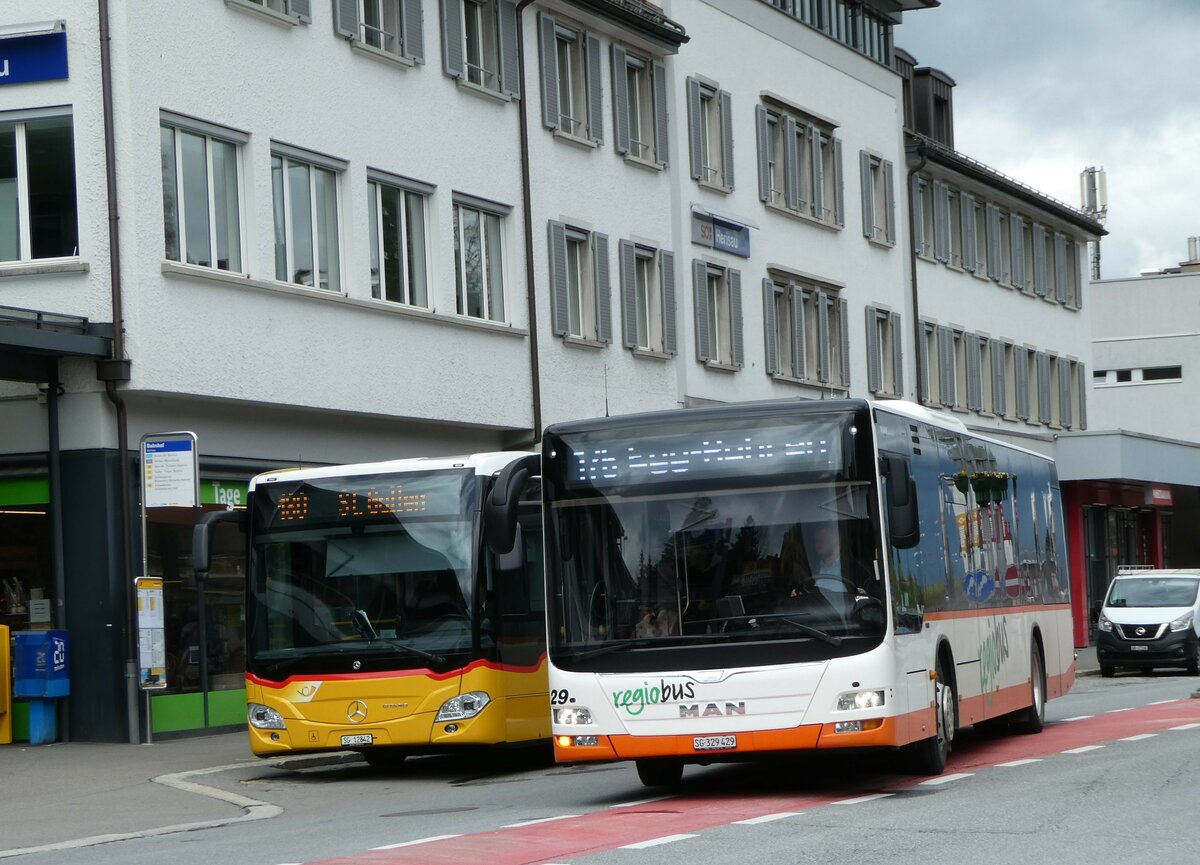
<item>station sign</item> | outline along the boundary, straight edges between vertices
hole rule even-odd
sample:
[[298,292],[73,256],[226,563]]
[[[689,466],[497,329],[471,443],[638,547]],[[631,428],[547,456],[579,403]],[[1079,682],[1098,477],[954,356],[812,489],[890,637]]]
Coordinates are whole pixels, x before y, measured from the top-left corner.
[[0,86],[13,84],[68,79],[67,38],[65,31],[55,32],[38,32],[7,35],[0,33]]

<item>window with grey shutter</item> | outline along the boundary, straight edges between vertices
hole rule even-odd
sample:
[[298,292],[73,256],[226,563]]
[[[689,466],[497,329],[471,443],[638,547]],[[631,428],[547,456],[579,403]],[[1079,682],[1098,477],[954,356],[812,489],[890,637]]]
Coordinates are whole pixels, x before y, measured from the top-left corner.
[[1086,367],[1084,363],[1077,364],[1078,410],[1078,415],[1076,429],[1081,430],[1087,430],[1086,411],[1086,401],[1088,377],[1086,373]]
[[986,207],[985,216],[986,234],[987,274],[990,279],[999,281],[1001,272],[1000,261],[1000,229],[999,210],[995,205],[988,203]]
[[463,50],[463,37],[462,0],[441,0],[442,21],[441,36],[444,71],[449,75],[457,79],[465,78],[465,60]]
[[626,53],[622,47],[614,43],[611,47],[611,60],[613,88],[614,134],[615,149],[621,154],[628,154],[630,149],[629,107],[628,84],[626,74]]
[[499,0],[498,15],[499,22],[500,74],[500,91],[516,98],[520,98],[520,73],[518,35],[517,31],[518,23],[516,8],[516,0]]
[[992,410],[994,414],[1003,417],[1008,416],[1007,393],[1007,381],[1005,364],[1006,356],[1005,344],[993,340],[990,354],[992,385]]
[[696,344],[696,357],[698,361],[703,362],[711,359],[711,335],[709,329],[707,279],[707,264],[701,260],[693,259],[694,301],[695,332]]
[[879,330],[881,316],[885,314],[869,305],[866,309],[866,331],[868,386],[868,391],[874,394],[880,393],[883,389],[881,344]]
[[831,141],[833,164],[834,221],[840,227],[844,227],[845,223],[844,187],[842,156],[842,140],[834,136]]
[[894,166],[892,162],[885,159],[882,163],[884,188],[885,225],[887,242],[894,244],[897,239],[895,205],[895,193]]
[[824,202],[823,163],[821,151],[821,138],[820,131],[815,127],[809,127],[809,134],[812,171],[812,186],[810,193],[812,215],[818,219],[824,219]]
[[731,94],[727,91],[720,91],[718,95],[720,105],[722,134],[721,146],[722,152],[723,181],[726,189],[732,190],[735,184],[734,175],[732,104]]
[[336,34],[348,39],[355,40],[360,39],[359,16],[359,0],[334,0],[333,7],[333,23]]
[[892,342],[894,385],[893,392],[897,395],[904,395],[903,356],[903,335],[900,312],[891,312],[890,317],[890,323]]
[[946,264],[949,260],[950,254],[949,203],[949,191],[947,187],[936,179],[933,183],[934,248],[935,259]]
[[790,289],[792,323],[792,345],[793,373],[796,378],[804,379],[810,377],[813,372],[808,369],[807,350],[808,342],[804,300],[804,291],[801,287],[793,285]]
[[1055,252],[1055,278],[1056,300],[1065,305],[1069,301],[1068,282],[1068,263],[1067,240],[1066,236],[1057,232],[1054,236]]
[[912,211],[913,249],[917,255],[923,255],[925,251],[924,197],[929,194],[928,186],[918,177],[913,174],[910,193],[912,197],[913,205]]
[[1058,379],[1060,414],[1060,425],[1066,428],[1072,428],[1072,400],[1073,396],[1072,381],[1072,373],[1077,364],[1060,359],[1058,366]]
[[801,129],[793,117],[785,116],[784,121],[783,143],[785,203],[788,208],[798,210],[801,205],[801,171],[798,138]]
[[817,378],[821,383],[831,383],[832,347],[830,337],[830,319],[832,299],[820,291],[816,296],[818,355],[818,363]]
[[594,232],[592,236],[592,247],[594,270],[594,283],[596,299],[597,321],[597,340],[606,343],[612,343],[611,285],[608,236]]
[[677,352],[676,314],[676,292],[674,258],[673,253],[662,251],[659,255],[661,310],[663,326],[663,352],[673,355]]
[[1010,229],[1010,237],[1012,273],[1011,282],[1014,287],[1023,290],[1026,284],[1024,247],[1024,220],[1016,214],[1011,214],[1009,223]]
[[981,339],[977,334],[969,333],[964,335],[966,355],[967,385],[967,408],[973,411],[982,411],[982,398]]
[[311,23],[311,0],[287,0],[286,8],[288,13],[304,23]]
[[618,245],[619,257],[621,304],[623,331],[623,345],[628,348],[637,348],[637,318],[636,251],[632,241],[620,240]]
[[862,227],[864,236],[870,240],[874,235],[874,185],[872,175],[872,159],[869,153],[865,151],[860,151],[861,200],[862,214]]
[[587,113],[589,137],[594,143],[599,144],[603,142],[601,63],[601,44],[599,38],[591,34],[586,34],[586,41]]
[[1036,362],[1038,381],[1038,400],[1039,420],[1045,424],[1050,424],[1052,420],[1051,366],[1051,358],[1045,352],[1038,352],[1036,358]]
[[730,333],[731,357],[733,364],[739,367],[744,367],[744,353],[741,272],[735,269],[729,269],[727,273],[730,307]]
[[1016,414],[1019,419],[1027,421],[1030,417],[1030,389],[1028,355],[1028,349],[1016,345],[1013,350],[1014,362],[1014,378],[1016,398]]
[[665,166],[669,163],[668,113],[667,82],[665,64],[656,61],[652,63],[653,83],[655,138],[655,160],[658,165]]
[[567,246],[566,227],[562,222],[549,221],[549,272],[551,291],[551,313],[553,333],[558,336],[565,336],[570,332],[569,321]]
[[956,383],[954,349],[954,334],[948,327],[938,326],[939,401],[946,407],[953,407],[956,403],[955,387]]
[[756,121],[759,195],[760,200],[766,202],[770,201],[770,194],[772,179],[771,170],[773,138],[766,108],[759,104],[755,110]]
[[538,29],[541,60],[541,90],[543,118],[543,123],[548,129],[561,129],[561,120],[558,95],[558,59],[556,25],[555,18],[541,11],[538,17]]
[[962,268],[973,273],[977,268],[977,242],[974,213],[975,212],[973,196],[963,192],[960,196],[960,205],[959,209],[962,243]]
[[1047,275],[1047,265],[1045,253],[1045,230],[1042,226],[1035,224],[1032,228],[1033,258],[1034,272],[1034,293],[1040,297],[1045,297],[1047,293],[1046,279]]
[[403,53],[416,63],[424,64],[423,14],[422,0],[403,0],[401,5]]
[[695,78],[689,77],[686,81],[686,89],[689,147],[689,157],[691,177],[696,180],[704,180],[704,157],[703,148],[704,138],[701,126],[702,122],[701,105],[701,85]]
[[928,404],[933,402],[931,371],[931,360],[929,348],[930,342],[930,335],[935,332],[934,326],[925,322],[922,326],[922,336],[918,350],[918,382],[919,398],[922,403]]
[[762,280],[763,294],[765,364],[768,375],[780,372],[779,363],[778,328],[775,291],[775,284],[769,277]]

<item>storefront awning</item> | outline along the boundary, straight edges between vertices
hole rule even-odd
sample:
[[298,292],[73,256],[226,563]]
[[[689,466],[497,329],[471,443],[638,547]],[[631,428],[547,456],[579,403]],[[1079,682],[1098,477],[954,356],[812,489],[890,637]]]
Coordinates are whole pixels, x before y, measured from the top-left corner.
[[85,317],[11,307],[0,306],[0,380],[35,382],[56,381],[58,360],[68,357],[107,359],[112,358],[112,324],[89,322]]
[[1200,444],[1123,430],[1089,431],[1062,434],[1057,438],[1055,452],[1059,479],[1065,481],[1106,480],[1200,486]]

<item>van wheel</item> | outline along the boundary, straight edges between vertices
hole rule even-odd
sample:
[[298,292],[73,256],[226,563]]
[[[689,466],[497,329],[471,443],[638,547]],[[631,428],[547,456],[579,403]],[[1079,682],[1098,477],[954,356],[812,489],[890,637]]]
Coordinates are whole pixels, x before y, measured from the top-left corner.
[[1200,640],[1193,639],[1189,659],[1187,664],[1186,671],[1189,676],[1195,676],[1200,675]]
[[1017,732],[1025,734],[1037,734],[1043,730],[1045,717],[1045,696],[1046,692],[1044,663],[1039,645],[1035,643],[1032,647],[1031,658],[1031,705],[1026,709],[1018,713],[1014,719],[1013,726]]
[[924,775],[939,775],[944,771],[957,727],[957,697],[954,684],[949,678],[943,661],[939,659],[936,665],[935,702],[936,735],[907,746],[905,752],[905,765],[911,773]]
[[1115,667],[1112,665],[1108,665],[1100,664],[1100,670],[1101,676],[1105,678],[1112,678],[1115,674]]
[[683,771],[683,761],[667,759],[640,759],[635,761],[638,775],[643,785],[649,787],[659,787],[674,786],[680,783]]

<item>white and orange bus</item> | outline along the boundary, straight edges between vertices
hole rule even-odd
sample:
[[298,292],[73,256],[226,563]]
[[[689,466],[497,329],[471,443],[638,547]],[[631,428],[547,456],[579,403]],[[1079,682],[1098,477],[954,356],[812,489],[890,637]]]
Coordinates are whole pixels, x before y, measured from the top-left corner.
[[684,766],[810,749],[902,748],[913,772],[942,773],[958,728],[970,724],[1041,731],[1046,699],[1066,693],[1075,678],[1066,547],[1055,466],[1041,455],[971,433],[955,419],[901,401],[825,400],[727,405],[557,424],[546,431],[542,458],[549,632],[550,688],[555,754],[559,762],[634,760],[643,784],[677,784]]
[[[392,765],[410,754],[450,751],[470,746],[537,742],[549,736],[541,529],[537,454],[507,452],[270,472],[252,479],[245,517],[249,543],[245,632],[248,727],[251,749],[258,756],[343,749],[360,750],[370,764]],[[206,569],[212,524],[237,514],[214,515],[197,527],[194,556],[198,573]]]

